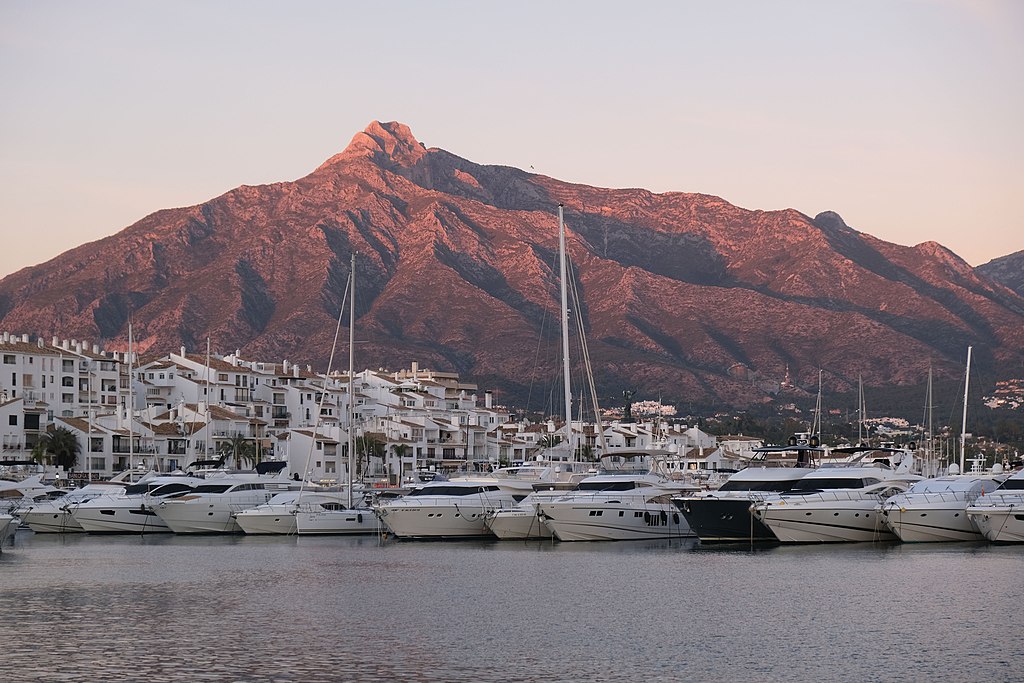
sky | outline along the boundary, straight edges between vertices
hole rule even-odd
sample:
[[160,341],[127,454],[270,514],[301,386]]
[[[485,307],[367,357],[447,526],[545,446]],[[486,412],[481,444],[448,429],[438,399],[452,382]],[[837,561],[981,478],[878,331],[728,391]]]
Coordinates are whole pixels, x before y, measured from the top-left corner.
[[122,1],[0,0],[0,277],[47,260],[71,248],[115,233],[158,209],[199,204],[235,187],[300,179],[343,147],[373,120],[404,122],[420,141],[478,163],[508,165],[591,186],[710,193],[747,209],[796,209],[809,215],[836,210],[852,228],[904,246],[936,240],[975,266],[1024,247],[1024,25],[1024,2],[1005,0],[759,0],[433,2],[348,2],[228,0]]

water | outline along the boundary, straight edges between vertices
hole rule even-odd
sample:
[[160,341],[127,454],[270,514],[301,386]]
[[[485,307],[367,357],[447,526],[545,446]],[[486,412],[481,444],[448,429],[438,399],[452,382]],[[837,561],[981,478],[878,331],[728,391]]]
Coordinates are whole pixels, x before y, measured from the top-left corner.
[[36,535],[24,530],[0,555],[0,674],[9,681],[757,681],[1024,681],[1020,657],[1020,607],[1024,586],[1024,548],[983,544],[798,546],[761,548],[701,546],[697,541],[561,544],[546,542],[382,542],[374,537],[125,537]]

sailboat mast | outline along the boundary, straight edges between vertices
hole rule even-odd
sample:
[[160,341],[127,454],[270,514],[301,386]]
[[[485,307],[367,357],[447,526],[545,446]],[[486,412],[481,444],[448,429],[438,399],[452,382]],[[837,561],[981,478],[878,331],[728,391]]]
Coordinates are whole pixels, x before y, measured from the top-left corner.
[[134,451],[133,444],[134,438],[133,434],[134,402],[132,370],[133,366],[133,337],[132,324],[129,320],[128,359],[128,408],[127,412],[129,441],[129,471],[134,472]]
[[858,379],[858,445],[863,444],[864,405],[865,401],[864,400],[862,376],[859,374]]
[[347,466],[348,472],[347,503],[348,507],[352,508],[353,469],[354,453],[353,425],[354,381],[354,349],[355,289],[355,255],[354,251],[351,255],[350,273],[349,334],[348,407],[348,462]]
[[570,371],[569,364],[569,337],[567,283],[567,275],[566,252],[563,204],[559,202],[558,207],[559,229],[560,283],[561,324],[562,344],[564,399],[564,404],[566,420],[566,442],[569,449],[571,461],[575,461],[576,457],[573,441],[571,403]]
[[968,346],[967,355],[967,362],[965,376],[965,384],[963,410],[960,449],[960,472],[964,473],[965,461],[966,429],[968,395],[970,371],[972,346]]
[[932,462],[934,458],[933,445],[933,398],[932,394],[933,388],[933,377],[932,368],[930,364],[929,369],[927,391],[927,415],[926,438],[929,476],[933,476],[935,467]]

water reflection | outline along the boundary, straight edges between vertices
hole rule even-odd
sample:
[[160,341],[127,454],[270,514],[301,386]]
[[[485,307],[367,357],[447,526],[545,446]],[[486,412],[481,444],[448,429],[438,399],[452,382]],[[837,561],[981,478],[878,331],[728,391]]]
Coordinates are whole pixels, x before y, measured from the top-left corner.
[[405,542],[368,537],[179,536],[163,534],[140,537],[20,534],[0,557],[0,637],[5,671],[18,671],[16,679],[339,681],[730,680],[1011,680],[1017,673],[1008,656],[992,655],[992,648],[950,648],[953,642],[998,644],[1018,621],[1016,606],[1024,581],[1024,555],[1019,548],[971,544],[800,546],[705,545],[691,539],[618,543],[486,542]]

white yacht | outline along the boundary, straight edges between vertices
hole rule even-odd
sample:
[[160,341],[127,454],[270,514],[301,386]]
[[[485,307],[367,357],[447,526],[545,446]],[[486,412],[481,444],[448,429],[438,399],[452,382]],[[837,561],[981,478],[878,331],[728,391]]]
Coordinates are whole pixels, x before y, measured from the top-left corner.
[[295,514],[295,520],[298,535],[332,535],[355,534],[378,534],[383,529],[380,519],[371,508],[355,507],[348,507],[346,503],[335,501],[308,505],[304,503]]
[[920,476],[904,471],[893,470],[880,461],[861,466],[853,465],[833,467],[827,465],[807,474],[788,492],[753,505],[752,513],[773,532],[777,539],[783,543],[859,542],[869,541],[895,540],[895,536],[886,525],[876,506],[889,497],[907,490]]
[[325,506],[329,508],[343,504],[347,496],[345,492],[335,490],[331,491],[307,490],[293,490],[276,494],[266,503],[238,512],[235,516],[236,522],[246,534],[282,534],[286,535],[298,533],[296,518],[303,511],[310,512],[321,509]]
[[239,512],[268,502],[280,488],[287,488],[287,479],[269,478],[256,474],[226,474],[208,479],[184,495],[148,505],[174,533],[236,533],[242,531],[235,518]]
[[541,521],[550,529],[554,537],[562,541],[635,540],[658,538],[679,538],[693,535],[687,523],[671,500],[672,496],[697,491],[699,487],[669,479],[657,470],[658,459],[646,453],[622,453],[603,458],[603,472],[583,479],[575,489],[560,496],[542,499],[537,504]]
[[967,513],[967,508],[981,496],[996,490],[1005,478],[999,474],[985,475],[964,474],[946,476],[922,480],[915,483],[905,492],[892,496],[879,505],[879,509],[890,530],[903,542],[981,541],[985,539],[975,527]]
[[509,507],[527,495],[519,486],[511,490],[502,488],[496,479],[479,478],[461,481],[439,481],[427,483],[396,499],[380,502],[373,506],[375,513],[393,534],[400,538],[458,538],[491,536],[484,522],[485,513],[503,506]]
[[126,487],[118,493],[99,497],[73,505],[69,509],[72,518],[85,532],[93,533],[169,533],[171,528],[150,508],[163,500],[183,495],[206,481],[202,478],[183,475],[154,475]]
[[566,491],[557,489],[543,488],[531,493],[513,506],[490,511],[485,516],[485,524],[494,536],[502,540],[552,539],[553,535],[551,529],[541,520],[538,505],[543,500],[556,498],[566,495]]
[[72,517],[72,511],[76,506],[101,497],[115,495],[123,491],[126,484],[123,482],[111,481],[90,482],[81,488],[73,490],[58,498],[39,501],[25,506],[18,513],[24,523],[37,533],[81,533],[86,530]]
[[1024,470],[1020,470],[1005,480],[1000,488],[979,497],[966,509],[967,515],[980,534],[992,542],[1003,543],[1024,543]]

